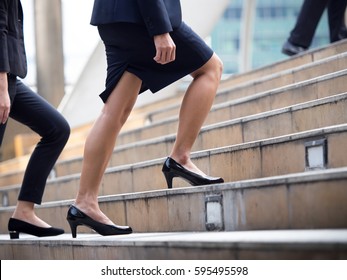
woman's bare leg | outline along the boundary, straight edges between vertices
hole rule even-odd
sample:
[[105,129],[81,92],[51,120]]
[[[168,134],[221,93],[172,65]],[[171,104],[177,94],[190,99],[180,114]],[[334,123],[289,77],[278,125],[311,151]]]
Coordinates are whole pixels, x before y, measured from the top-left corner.
[[210,60],[203,66],[199,69],[192,73],[193,80],[188,89],[185,95],[181,106],[179,118],[179,123],[176,140],[170,156],[186,168],[198,174],[206,175],[201,171],[191,162],[190,157],[191,149],[210,110],[214,100],[221,77],[222,71],[222,62],[215,53]]
[[100,184],[105,171],[115,146],[116,139],[121,129],[131,112],[136,101],[141,84],[141,80],[137,77],[129,72],[125,72],[105,104],[103,110],[90,131],[85,143],[83,163],[79,189],[75,202],[75,206],[93,219],[106,224],[113,224],[101,211],[98,204],[98,197]]

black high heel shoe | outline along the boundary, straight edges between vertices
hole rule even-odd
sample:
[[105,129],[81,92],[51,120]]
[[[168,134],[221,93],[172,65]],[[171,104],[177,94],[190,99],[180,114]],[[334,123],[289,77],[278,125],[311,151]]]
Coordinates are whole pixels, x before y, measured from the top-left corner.
[[92,219],[77,208],[75,206],[71,205],[68,211],[67,216],[67,220],[70,226],[73,239],[76,238],[76,234],[77,226],[82,225],[86,226],[92,229],[99,234],[104,236],[109,235],[113,235],[128,234],[132,233],[132,228],[127,226],[110,225],[101,223]]
[[220,183],[223,183],[224,181],[222,178],[218,177],[202,176],[188,170],[171,158],[169,156],[164,163],[162,170],[167,182],[168,188],[172,188],[172,181],[174,177],[179,177],[189,182],[192,186],[205,185]]
[[55,236],[60,235],[64,233],[64,230],[59,228],[50,227],[48,228],[41,227],[13,218],[9,218],[8,228],[10,236],[10,239],[19,239],[19,233],[24,233],[32,235],[39,237]]

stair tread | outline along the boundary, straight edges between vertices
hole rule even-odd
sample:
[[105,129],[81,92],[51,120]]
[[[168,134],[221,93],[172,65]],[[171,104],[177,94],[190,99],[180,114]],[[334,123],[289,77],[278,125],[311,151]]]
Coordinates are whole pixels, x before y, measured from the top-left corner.
[[[230,77],[229,80],[233,84],[238,84],[248,80],[255,80],[259,78],[264,76],[271,75],[272,73],[285,71],[289,69],[295,68],[320,61],[337,54],[346,52],[347,40],[342,40],[328,45],[319,48],[311,49],[307,51],[291,57],[286,58],[277,62],[242,73],[235,74]],[[228,84],[226,80],[225,84]]]
[[[66,233],[60,236],[39,238],[21,233],[20,242],[24,244],[33,243],[49,243],[53,245],[55,243],[76,245],[87,244],[90,246],[102,245],[119,246],[123,245],[132,246],[152,245],[163,246],[177,245],[182,246],[198,246],[204,244],[212,244],[223,247],[229,247],[236,244],[281,245],[287,244],[296,245],[339,244],[347,245],[347,229],[313,229],[305,230],[290,229],[288,230],[264,230],[242,231],[204,232],[163,232],[135,233],[128,235],[104,236],[97,234],[78,234],[76,239],[72,239],[71,234]],[[2,234],[0,237],[0,243],[18,243],[18,240],[10,240],[8,234]]]
[[128,235],[104,236],[97,234],[78,234],[76,239],[73,239],[69,233],[53,237],[38,238],[30,235],[22,234],[19,240],[10,240],[9,235],[5,234],[0,235],[0,244],[18,244],[19,241],[22,245],[35,244],[50,244],[50,246],[59,245],[82,246],[80,245],[93,246],[110,246],[114,247],[121,246],[158,246],[201,247],[205,247],[211,245],[215,248],[217,247],[224,248],[231,248],[239,246],[265,247],[279,245],[282,249],[286,245],[304,248],[315,247],[324,247],[327,249],[336,249],[338,244],[347,250],[347,229],[290,229],[288,230],[263,230],[241,231],[205,232],[161,232],[135,233]]
[[[233,182],[226,182],[222,184],[218,184],[202,186],[198,186],[178,187],[170,189],[164,188],[162,189],[142,191],[127,193],[105,195],[101,195],[98,197],[100,205],[101,203],[113,201],[124,201],[138,199],[149,199],[153,198],[155,199],[164,196],[171,196],[186,195],[194,193],[212,193],[225,190],[234,189],[244,189],[256,187],[258,189],[284,184],[305,183],[332,180],[347,180],[347,167],[342,167],[338,168],[334,168],[301,172],[297,173],[280,175],[260,178],[241,180]],[[66,199],[68,200],[50,201],[44,202],[37,208],[46,208],[68,206],[75,201],[73,199]],[[12,211],[15,206],[8,206],[4,207],[0,207],[0,211],[6,209]]]
[[[281,145],[290,142],[301,141],[305,139],[317,138],[323,135],[342,133],[347,131],[347,124],[340,124],[331,126],[298,132],[286,135],[283,135],[266,139],[262,139],[253,141],[209,149],[196,151],[192,153],[192,159],[196,159],[208,157],[225,153],[234,153],[238,151],[244,151],[260,147],[264,147],[274,145]],[[162,165],[165,157],[157,158],[134,163],[108,167],[105,172],[105,176],[113,173],[131,170],[135,170],[153,167],[157,165]],[[47,182],[47,187],[59,183],[78,179],[81,173],[76,173],[50,179]],[[21,187],[17,184],[1,187],[1,190],[7,190]],[[265,179],[260,177],[260,180]]]

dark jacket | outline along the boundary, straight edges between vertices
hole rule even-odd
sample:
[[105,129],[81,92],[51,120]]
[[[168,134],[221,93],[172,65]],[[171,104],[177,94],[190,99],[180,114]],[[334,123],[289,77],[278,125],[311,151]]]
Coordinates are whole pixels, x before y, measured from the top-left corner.
[[148,32],[152,36],[165,33],[170,32],[181,24],[182,18],[180,0],[95,0],[91,20],[91,25],[97,25],[120,22],[125,22],[143,24],[147,27]]
[[21,4],[19,0],[0,0],[0,72],[6,72],[22,78],[26,77],[27,71],[27,66],[25,49],[24,45],[23,26],[23,13]]

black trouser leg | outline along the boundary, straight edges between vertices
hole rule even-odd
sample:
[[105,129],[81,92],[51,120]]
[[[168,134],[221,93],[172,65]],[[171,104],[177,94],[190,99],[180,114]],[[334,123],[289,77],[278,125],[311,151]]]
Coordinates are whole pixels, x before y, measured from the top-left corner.
[[41,203],[44,190],[48,176],[65,145],[70,135],[70,128],[67,122],[57,110],[41,97],[35,93],[28,87],[18,80],[16,81],[16,93],[10,113],[10,117],[27,126],[37,133],[42,137],[32,154],[25,172],[22,185],[18,199],[24,201],[29,201],[37,204]]
[[290,34],[289,41],[294,44],[305,48],[309,48],[310,46],[320,19],[327,5],[328,0],[305,0],[302,6],[295,25],[293,29]]
[[344,24],[344,18],[347,2],[347,0],[330,0],[328,4],[328,17],[330,36],[330,42],[335,42],[341,39],[339,35],[341,31],[342,25],[343,22]]

